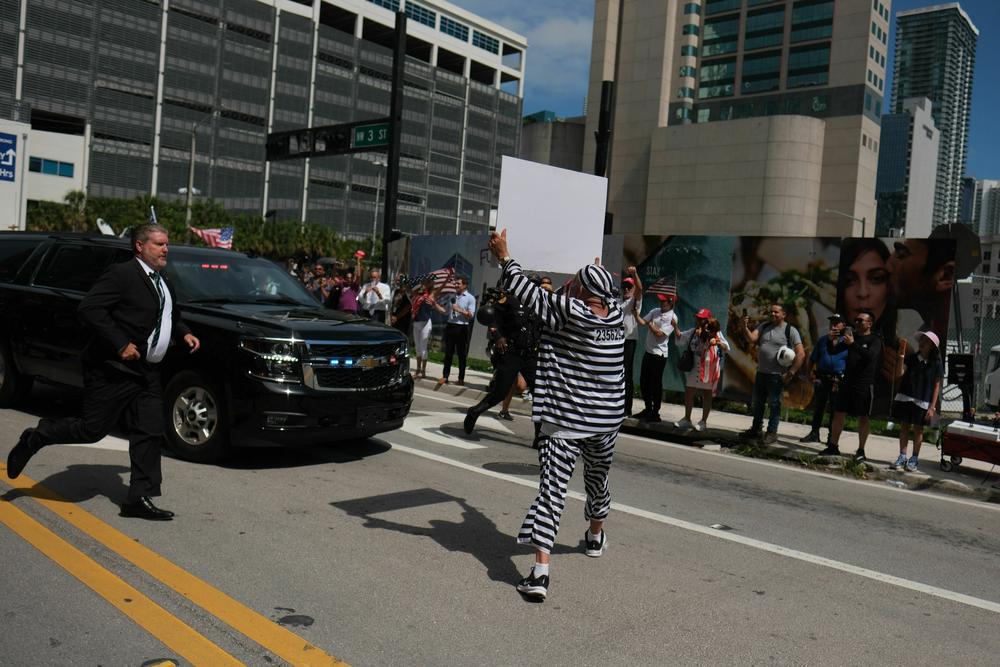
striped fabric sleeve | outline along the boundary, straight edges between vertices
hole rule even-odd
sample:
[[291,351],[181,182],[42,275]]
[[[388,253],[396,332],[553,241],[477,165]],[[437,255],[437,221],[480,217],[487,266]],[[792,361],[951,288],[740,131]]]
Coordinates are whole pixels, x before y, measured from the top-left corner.
[[509,260],[504,268],[502,278],[504,288],[512,292],[523,305],[534,312],[542,321],[545,327],[551,331],[559,331],[570,318],[570,297],[563,295],[558,295],[542,289],[533,283],[525,276],[521,267],[515,260]]

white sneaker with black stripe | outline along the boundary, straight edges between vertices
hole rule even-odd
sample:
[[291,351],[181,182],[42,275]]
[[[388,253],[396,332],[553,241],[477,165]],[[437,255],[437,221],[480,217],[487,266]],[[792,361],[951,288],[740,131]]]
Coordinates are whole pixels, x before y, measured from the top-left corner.
[[600,541],[592,539],[589,529],[585,532],[586,556],[595,558],[599,557],[603,554],[607,547],[607,538],[605,529],[601,531]]
[[516,587],[519,592],[528,597],[543,600],[547,597],[547,589],[549,585],[549,575],[534,576],[534,567],[528,576],[521,580]]

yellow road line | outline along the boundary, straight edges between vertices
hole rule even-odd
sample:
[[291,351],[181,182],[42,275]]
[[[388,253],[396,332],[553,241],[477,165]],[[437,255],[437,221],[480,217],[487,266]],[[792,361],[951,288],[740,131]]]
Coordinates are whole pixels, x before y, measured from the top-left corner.
[[188,572],[131,538],[22,474],[15,480],[6,479],[6,465],[0,464],[6,483],[24,492],[57,515],[217,618],[289,663],[300,667],[347,667],[347,663],[341,661]]
[[[195,665],[241,665],[243,664],[161,607],[152,600],[70,544],[6,500],[0,500],[0,521],[49,558],[110,603],[153,636]],[[10,562],[6,568],[10,576]]]

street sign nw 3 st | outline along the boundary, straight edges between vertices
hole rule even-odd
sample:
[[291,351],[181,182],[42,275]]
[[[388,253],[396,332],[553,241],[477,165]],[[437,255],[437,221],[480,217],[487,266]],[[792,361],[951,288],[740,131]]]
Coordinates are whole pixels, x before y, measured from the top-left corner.
[[389,127],[389,122],[357,126],[353,129],[351,146],[352,144],[352,148],[362,148],[388,146],[390,138]]

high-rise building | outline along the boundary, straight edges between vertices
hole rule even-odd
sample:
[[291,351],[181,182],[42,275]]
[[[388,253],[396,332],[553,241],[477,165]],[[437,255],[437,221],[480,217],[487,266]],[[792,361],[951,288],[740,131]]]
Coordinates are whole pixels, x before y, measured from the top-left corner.
[[577,171],[583,171],[582,159],[584,142],[585,116],[560,118],[550,111],[543,111],[525,116],[521,135],[520,158],[556,167]]
[[931,112],[932,103],[926,98],[914,98],[905,101],[903,113],[883,115],[876,190],[877,209],[876,236],[904,235],[921,239],[929,236],[932,228],[934,197],[937,173],[937,159],[939,147],[939,133],[934,125]]
[[897,20],[892,87],[892,111],[900,114],[906,98],[925,97],[931,99],[934,123],[940,133],[940,141],[934,211],[934,226],[959,222],[961,180],[965,173],[976,46],[979,32],[959,3],[948,3],[897,13]]
[[0,63],[0,117],[32,125],[26,148],[37,180],[52,179],[83,186],[90,195],[128,197],[145,194],[174,199],[187,184],[192,134],[196,139],[194,188],[231,210],[263,216],[273,210],[279,220],[310,220],[353,236],[370,235],[384,195],[384,170],[371,153],[265,163],[265,136],[271,132],[386,117],[389,113],[394,13],[402,9],[409,16],[398,212],[399,229],[413,233],[484,232],[498,196],[501,156],[518,154],[526,44],[524,37],[442,0],[172,0],[168,2],[133,0],[11,0],[0,4],[0,33],[6,52]]
[[[602,80],[617,81],[609,170],[609,207],[616,232],[803,235],[871,235],[875,225],[875,186],[890,10],[890,2],[879,0],[626,0],[619,16],[619,0],[597,0],[589,88],[587,138],[596,130]],[[584,164],[593,162],[594,143],[587,141]]]

